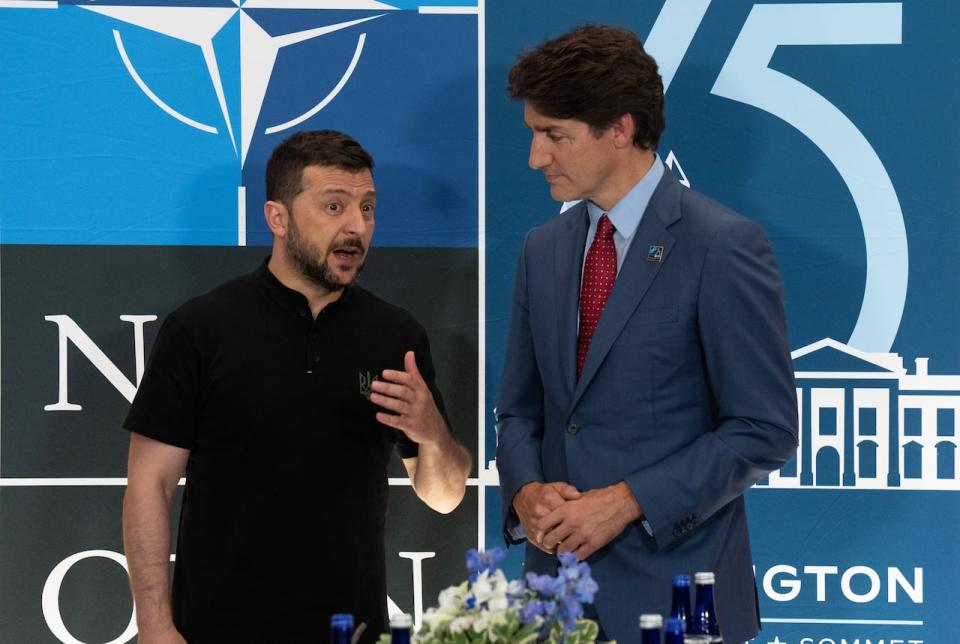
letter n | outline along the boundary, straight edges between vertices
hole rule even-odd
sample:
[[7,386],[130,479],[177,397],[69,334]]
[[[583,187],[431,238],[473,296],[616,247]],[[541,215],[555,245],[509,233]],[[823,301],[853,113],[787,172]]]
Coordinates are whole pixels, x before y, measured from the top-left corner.
[[45,320],[55,323],[58,327],[59,375],[58,402],[44,406],[45,411],[78,411],[82,409],[81,405],[70,403],[68,397],[68,341],[73,343],[91,363],[128,401],[132,402],[144,370],[144,352],[143,327],[145,323],[157,320],[157,315],[121,315],[120,320],[134,324],[134,344],[136,371],[136,384],[132,383],[76,323],[68,315],[45,315]]

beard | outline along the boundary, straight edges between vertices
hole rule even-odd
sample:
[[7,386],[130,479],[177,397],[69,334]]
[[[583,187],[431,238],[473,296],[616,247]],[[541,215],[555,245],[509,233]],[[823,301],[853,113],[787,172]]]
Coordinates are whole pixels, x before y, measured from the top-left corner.
[[310,243],[302,237],[292,217],[290,217],[285,245],[287,254],[297,271],[310,281],[329,292],[339,291],[349,286],[357,280],[365,265],[365,261],[360,262],[352,279],[344,281],[331,269],[325,258],[329,256],[335,249],[354,248],[365,254],[364,244],[358,239],[352,237],[339,242],[332,242],[325,252],[321,251],[318,245]]

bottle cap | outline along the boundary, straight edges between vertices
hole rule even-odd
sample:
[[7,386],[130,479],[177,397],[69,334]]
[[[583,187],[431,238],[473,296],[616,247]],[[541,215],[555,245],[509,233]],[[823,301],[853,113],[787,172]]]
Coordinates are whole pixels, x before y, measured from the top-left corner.
[[694,576],[694,580],[696,584],[715,584],[715,576],[713,572],[697,572]]
[[642,614],[639,619],[639,625],[641,629],[661,628],[663,624],[663,620],[661,614]]
[[413,624],[413,620],[411,615],[407,613],[401,613],[399,614],[395,614],[390,617],[390,628],[411,628]]
[[673,586],[689,586],[691,581],[690,576],[688,575],[675,575],[672,579]]
[[354,622],[353,615],[348,613],[338,613],[331,615],[330,624],[332,628],[353,628]]
[[685,626],[684,621],[678,618],[670,618],[666,620],[665,630],[667,633],[682,634],[685,632]]

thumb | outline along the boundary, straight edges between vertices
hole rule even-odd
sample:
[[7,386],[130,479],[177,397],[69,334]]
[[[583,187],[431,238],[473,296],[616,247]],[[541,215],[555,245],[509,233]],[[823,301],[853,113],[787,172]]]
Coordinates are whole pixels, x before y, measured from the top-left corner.
[[581,492],[575,487],[568,483],[563,483],[558,486],[558,491],[565,500],[574,500],[581,497]]
[[414,376],[421,377],[417,365],[414,351],[407,351],[404,357],[404,370],[409,374]]

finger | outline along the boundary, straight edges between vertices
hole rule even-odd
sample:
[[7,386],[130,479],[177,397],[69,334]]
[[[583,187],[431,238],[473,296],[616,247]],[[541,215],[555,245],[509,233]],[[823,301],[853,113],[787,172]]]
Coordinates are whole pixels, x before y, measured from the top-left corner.
[[390,427],[400,430],[405,430],[405,425],[402,420],[402,417],[398,415],[390,414],[383,412],[377,412],[375,415],[376,420],[381,423]]
[[555,512],[542,517],[536,517],[532,520],[531,524],[535,531],[541,532],[544,534],[548,533],[562,523],[563,519],[563,515],[556,515]]
[[546,490],[542,496],[541,503],[549,509],[549,511],[553,511],[563,505],[568,500],[556,490],[556,488],[551,487]]
[[396,383],[402,385],[410,386],[415,383],[415,379],[411,375],[404,371],[386,369],[381,372],[381,380]]
[[581,544],[571,537],[558,544],[557,549],[557,553],[574,552],[583,545]]
[[577,488],[567,483],[559,483],[556,488],[557,492],[562,496],[564,500],[574,500],[579,498],[583,495]]
[[542,551],[548,554],[553,554],[552,550],[539,543],[533,541],[533,545]]
[[541,540],[544,545],[551,547],[556,547],[569,540],[576,541],[578,546],[580,542],[573,533],[575,531],[567,524],[561,524],[546,533]]
[[407,373],[413,377],[422,379],[421,375],[417,366],[415,355],[413,351],[407,351],[404,357],[404,366]]
[[387,396],[374,392],[370,396],[370,401],[374,404],[388,410],[403,414],[408,410],[409,406],[407,402],[403,400]]
[[375,380],[371,385],[372,391],[394,398],[408,400],[412,397],[412,390],[408,387],[403,385],[390,383],[385,381]]
[[594,552],[593,548],[586,544],[584,544],[576,549],[575,554],[578,560],[582,561],[586,559]]

